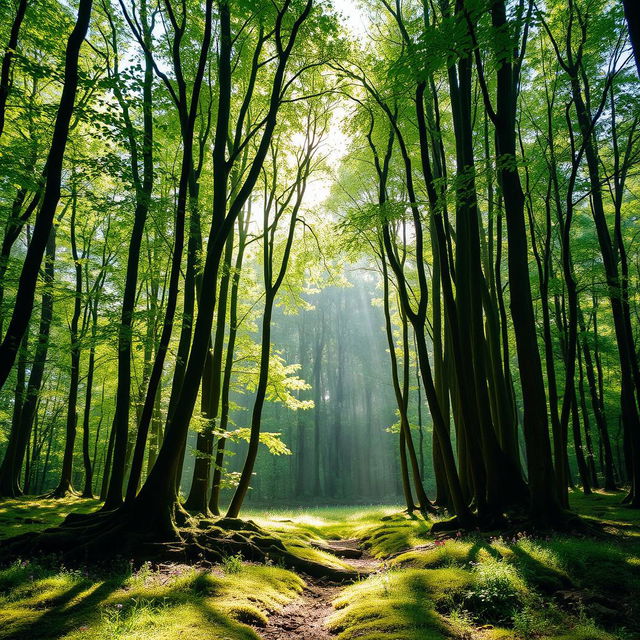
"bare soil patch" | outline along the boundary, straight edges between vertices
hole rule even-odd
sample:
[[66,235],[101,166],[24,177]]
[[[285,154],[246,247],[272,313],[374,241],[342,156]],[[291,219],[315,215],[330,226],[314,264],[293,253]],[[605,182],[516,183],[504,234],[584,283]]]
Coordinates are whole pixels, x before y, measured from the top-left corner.
[[[268,624],[258,631],[263,640],[329,640],[333,637],[326,627],[326,621],[334,610],[332,603],[342,589],[339,584],[306,577],[307,585],[299,598],[285,606],[282,610],[270,616]],[[382,568],[382,563],[363,550],[360,555],[359,540],[329,541],[321,547],[341,558],[349,557],[344,560],[361,574],[374,573]]]

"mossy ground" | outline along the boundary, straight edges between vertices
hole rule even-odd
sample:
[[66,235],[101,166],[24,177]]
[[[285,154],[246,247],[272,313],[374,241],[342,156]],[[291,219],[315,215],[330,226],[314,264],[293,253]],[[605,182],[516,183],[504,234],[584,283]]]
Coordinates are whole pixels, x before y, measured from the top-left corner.
[[230,640],[256,640],[259,636],[243,622],[263,626],[267,614],[294,598],[302,589],[303,581],[293,573],[280,568],[239,564],[231,573],[205,571],[176,566],[160,571],[153,571],[146,565],[136,572],[114,571],[106,577],[19,561],[0,573],[0,638],[87,640],[128,640],[190,638],[195,640],[216,638]]
[[31,497],[25,497],[18,499],[0,501],[0,539],[5,539],[13,536],[31,531],[35,531],[60,524],[69,513],[89,513],[96,510],[102,504],[97,500],[80,499],[73,497],[58,499],[43,499]]
[[362,533],[365,546],[388,566],[388,571],[347,588],[335,602],[337,610],[329,622],[340,640],[432,640],[444,638],[499,640],[634,640],[640,637],[638,598],[640,594],[640,514],[621,505],[622,493],[599,493],[586,497],[576,492],[572,494],[572,507],[587,518],[604,525],[611,536],[606,539],[559,536],[530,537],[523,531],[507,538],[479,535],[455,535],[445,540],[434,540],[428,533],[430,522],[400,514],[388,517]]
[[[530,537],[523,533],[505,538],[466,534],[436,541],[430,534],[431,520],[399,513],[398,507],[317,508],[242,514],[281,538],[291,551],[338,568],[348,563],[311,546],[313,542],[359,538],[370,553],[381,561],[383,570],[340,591],[327,625],[339,640],[438,640],[444,638],[491,640],[632,640],[640,637],[640,514],[620,505],[622,495],[599,493],[589,497],[572,494],[572,506],[587,517],[603,523],[613,535],[608,540],[567,536]],[[18,560],[0,571],[0,639],[131,640],[146,638],[166,640],[181,638],[228,640],[257,640],[267,616],[298,596],[305,583],[296,574],[276,566],[257,566],[233,557],[211,571],[178,565],[132,569],[127,561],[103,574],[63,568],[52,557],[45,562]],[[0,538],[56,524],[70,511],[91,511],[98,503],[76,499],[62,501],[25,499],[0,502]]]

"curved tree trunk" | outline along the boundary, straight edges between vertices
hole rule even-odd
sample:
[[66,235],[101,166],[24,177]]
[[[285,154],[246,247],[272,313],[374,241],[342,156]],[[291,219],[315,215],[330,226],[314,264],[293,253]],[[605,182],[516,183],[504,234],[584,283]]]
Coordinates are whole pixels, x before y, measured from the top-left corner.
[[[129,435],[129,416],[131,400],[132,323],[136,297],[139,261],[144,230],[153,190],[153,128],[152,105],[153,66],[151,50],[146,49],[143,88],[143,119],[142,146],[138,149],[137,133],[134,129],[127,104],[119,84],[120,80],[117,76],[114,91],[123,112],[131,156],[131,165],[136,193],[136,203],[127,255],[127,263],[118,337],[118,357],[116,402],[113,424],[114,443],[109,468],[104,471],[109,481],[103,509],[111,509],[121,505]],[[146,42],[151,41],[147,15],[147,2],[141,2],[141,18]],[[114,49],[117,53],[116,27],[112,25]],[[142,178],[139,171],[138,154],[142,156]]]
[[41,316],[38,331],[38,338],[25,395],[16,429],[11,432],[10,438],[0,471],[0,495],[8,497],[14,497],[22,493],[20,486],[20,476],[22,465],[29,440],[37,408],[38,399],[42,385],[49,344],[49,337],[53,313],[53,293],[54,267],[56,249],[55,228],[52,228],[47,245],[43,273],[44,287],[42,295]]
[[4,130],[7,99],[11,89],[11,75],[12,59],[17,49],[19,34],[28,4],[28,0],[19,0],[19,2],[13,22],[3,58],[0,73],[0,138]]
[[91,16],[92,0],[80,0],[76,21],[67,43],[65,58],[64,84],[56,117],[52,139],[46,165],[46,178],[41,207],[36,219],[31,239],[20,276],[13,313],[3,340],[0,346],[0,389],[4,386],[15,360],[17,352],[31,317],[37,280],[44,253],[53,227],[53,221],[60,197],[63,162],[78,84],[78,63],[80,49],[87,32]]

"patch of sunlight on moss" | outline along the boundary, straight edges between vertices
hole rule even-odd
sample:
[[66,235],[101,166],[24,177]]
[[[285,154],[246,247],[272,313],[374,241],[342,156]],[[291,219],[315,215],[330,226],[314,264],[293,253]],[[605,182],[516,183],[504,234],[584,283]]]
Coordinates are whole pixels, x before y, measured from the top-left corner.
[[516,567],[503,560],[491,557],[474,564],[471,571],[472,581],[471,587],[463,593],[460,600],[454,599],[454,602],[459,603],[471,616],[479,624],[498,624],[511,626],[516,613],[522,610],[526,602],[532,595]]
[[[549,547],[560,559],[567,573],[582,586],[595,589],[612,594],[624,594],[632,592],[637,593],[640,588],[640,564],[637,560],[637,555],[620,546],[606,543],[600,540],[568,538],[559,538],[552,540],[548,543]],[[627,562],[632,558],[636,558],[636,562]]]
[[86,513],[96,510],[102,504],[96,499],[85,499],[77,497],[68,497],[61,499],[46,499],[30,497],[22,497],[0,501],[0,540],[30,531],[37,531],[60,523],[70,513]]
[[73,596],[81,591],[82,585],[80,581],[73,575],[62,573],[57,575],[35,580],[29,580],[17,586],[8,597],[9,601],[20,602],[21,606],[27,607],[40,608],[48,604],[54,605],[63,604],[71,600]]
[[482,640],[521,640],[521,637],[514,633],[512,630],[499,628],[495,628],[493,629],[488,629],[482,636]]
[[112,613],[104,614],[99,625],[90,629],[79,628],[64,636],[64,640],[111,640],[116,638],[124,640],[146,640],[150,638],[157,640],[176,640],[180,638],[188,638],[192,640],[211,640],[212,638],[228,640],[258,640],[259,636],[251,629],[227,617],[206,603],[189,603],[173,606],[160,606],[143,603],[137,608],[124,614]]
[[402,567],[406,566],[425,569],[452,566],[465,566],[469,564],[470,560],[469,555],[472,548],[472,543],[454,540],[448,540],[442,544],[438,544],[429,549],[421,550],[409,551],[398,556],[392,559],[389,564],[393,567]]
[[398,514],[393,516],[388,516],[387,520],[372,527],[368,527],[361,532],[362,544],[374,557],[383,558],[407,550],[424,543],[429,536],[432,523],[419,516],[410,517],[403,514]]
[[546,593],[552,593],[561,589],[570,587],[573,582],[566,569],[561,557],[556,550],[540,542],[528,539],[522,539],[509,547],[509,553],[504,556],[509,562],[517,566],[522,576],[529,585]]
[[244,517],[251,518],[262,526],[277,531],[312,536],[318,539],[360,538],[370,528],[380,524],[381,520],[398,513],[401,508],[397,505],[373,505],[369,506],[340,506],[308,507],[296,509],[261,510],[255,507],[243,513]]
[[286,548],[296,555],[305,559],[314,561],[329,567],[341,569],[352,570],[353,566],[343,561],[331,553],[326,552],[307,545],[303,545],[285,541]]
[[179,577],[172,584],[172,591],[177,591],[203,598],[215,599],[217,606],[228,609],[246,604],[259,607],[261,611],[275,611],[299,594],[304,586],[304,581],[294,573],[278,567],[244,564],[241,572],[222,576],[194,569]]
[[300,577],[279,567],[243,564],[239,573],[220,574],[194,569],[183,571],[179,568],[172,574],[160,573],[144,567],[134,576],[123,576],[106,581],[93,579],[76,572],[57,572],[40,568],[40,574],[49,573],[33,581],[23,572],[19,581],[14,568],[12,588],[0,599],[0,638],[87,640],[174,640],[185,638],[197,640],[258,640],[259,636],[245,624],[264,625],[270,613],[279,609],[299,594],[305,584]]
[[596,490],[591,495],[585,496],[582,491],[572,489],[569,493],[571,508],[586,517],[619,526],[627,530],[630,525],[635,525],[635,530],[624,531],[630,535],[640,536],[640,512],[636,509],[631,509],[623,503],[623,499],[626,495],[624,491],[609,492],[602,490]]
[[437,604],[468,588],[471,582],[471,573],[455,568],[426,570],[406,569],[372,577],[354,584],[344,590],[334,602],[337,611],[329,618],[328,628],[338,634],[339,640],[345,640],[356,637],[384,640],[439,640],[450,635],[450,627],[447,621],[436,609]]
[[262,527],[279,535],[284,538],[287,537],[305,540],[318,539],[322,539],[324,536],[321,529],[322,525],[318,523],[318,519],[312,519],[314,523],[308,522],[302,519],[299,520],[270,518],[253,518],[252,520]]
[[570,632],[559,635],[543,636],[541,640],[620,640],[620,636],[611,634],[587,624],[588,625],[578,625],[572,628]]
[[498,580],[507,584],[515,591],[522,594],[528,593],[528,587],[516,567],[501,559],[490,557],[474,565],[473,570],[475,584],[483,584],[488,583],[494,580]]
[[549,592],[570,586],[571,581],[557,553],[553,550],[536,541],[524,537],[513,543],[509,543],[499,538],[489,541],[479,537],[456,540],[447,540],[442,543],[435,543],[429,549],[416,549],[397,556],[390,561],[391,566],[401,567],[408,566],[416,568],[433,568],[450,566],[469,567],[473,565],[503,561],[515,566],[527,585]]

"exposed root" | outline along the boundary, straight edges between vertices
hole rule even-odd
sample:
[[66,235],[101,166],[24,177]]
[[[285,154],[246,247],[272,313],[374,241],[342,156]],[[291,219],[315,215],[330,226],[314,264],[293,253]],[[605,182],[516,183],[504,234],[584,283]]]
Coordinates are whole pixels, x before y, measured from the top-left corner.
[[324,542],[316,541],[312,541],[311,546],[322,551],[329,553],[341,558],[350,559],[358,559],[362,557],[363,551],[356,547],[345,546],[337,542],[334,544],[328,544]]
[[360,577],[361,571],[332,567],[298,556],[287,549],[282,540],[259,527],[255,522],[229,518],[189,519],[183,527],[165,526],[160,522],[136,514],[125,506],[118,510],[81,516],[69,516],[62,525],[39,532],[26,533],[3,542],[0,548],[0,561],[10,561],[16,558],[38,555],[56,555],[67,565],[111,563],[122,558],[138,563],[149,561],[155,564],[168,561],[205,565],[217,564],[228,556],[239,555],[245,560],[259,562],[272,562],[313,577],[336,582],[352,581]]
[[60,485],[54,489],[43,495],[39,498],[46,499],[61,499],[69,497],[78,497],[81,495],[74,490],[72,486],[64,484],[66,485]]
[[476,529],[476,520],[466,520],[462,519],[458,516],[454,516],[454,517],[436,522],[431,526],[431,533],[436,536],[441,535],[445,535],[457,531],[468,531]]
[[434,537],[439,538],[449,537],[453,533],[472,533],[493,534],[507,537],[525,533],[537,536],[559,534],[589,537],[604,538],[609,536],[604,526],[596,522],[589,521],[570,511],[562,511],[553,521],[539,522],[521,514],[507,514],[489,518],[476,518],[471,526],[463,522],[456,516],[447,520],[438,521],[432,525],[431,532]]

